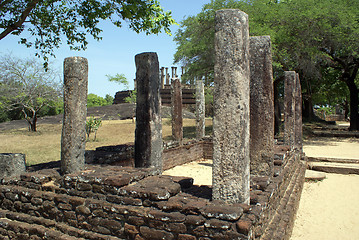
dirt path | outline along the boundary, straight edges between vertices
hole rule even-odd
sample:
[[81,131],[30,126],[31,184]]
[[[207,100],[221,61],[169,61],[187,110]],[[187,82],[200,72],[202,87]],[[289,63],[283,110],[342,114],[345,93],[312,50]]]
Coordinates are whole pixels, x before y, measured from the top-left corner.
[[[320,182],[306,182],[304,186],[299,207],[296,218],[292,235],[291,240],[335,240],[339,239],[344,240],[350,240],[359,239],[359,209],[358,205],[359,201],[359,175],[350,175],[330,174],[326,173],[327,178]],[[336,139],[330,138],[322,139],[313,139],[304,142],[304,150],[307,156],[318,157],[346,158],[349,159],[359,159],[359,139]]]

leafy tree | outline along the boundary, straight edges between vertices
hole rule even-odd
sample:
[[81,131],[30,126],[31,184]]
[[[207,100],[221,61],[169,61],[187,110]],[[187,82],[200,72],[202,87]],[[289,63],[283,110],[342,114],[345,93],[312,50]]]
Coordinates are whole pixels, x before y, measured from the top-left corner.
[[61,98],[61,86],[58,74],[50,69],[46,72],[42,65],[35,59],[20,59],[7,55],[0,58],[0,107],[7,110],[13,111],[19,108],[29,125],[29,129],[32,131],[36,131],[36,125],[38,117],[42,110],[47,107],[51,108],[56,107]]
[[53,55],[54,48],[58,48],[64,39],[71,49],[78,50],[85,50],[88,43],[87,38],[88,34],[97,40],[101,39],[100,33],[102,32],[98,25],[102,20],[110,20],[116,27],[121,27],[123,22],[127,22],[130,28],[136,32],[144,32],[147,34],[157,34],[163,30],[167,33],[170,33],[169,26],[175,23],[171,16],[171,12],[165,12],[156,0],[65,0],[4,0],[0,2],[0,40],[11,34],[19,36],[21,33],[26,32],[31,36],[27,38],[20,38],[20,43],[30,47],[37,49],[37,55],[43,57],[46,62],[49,55]]
[[119,85],[123,85],[127,91],[129,88],[129,83],[127,79],[124,74],[118,74],[118,73],[114,76],[110,75],[106,75],[106,76],[108,80],[108,81],[118,83]]
[[[283,71],[294,70],[300,74],[302,86],[304,103],[304,109],[308,109],[308,116],[311,115],[313,104],[325,101],[334,103],[334,101],[341,102],[347,101],[349,91],[350,107],[351,130],[359,130],[358,95],[359,43],[359,6],[356,0],[298,0],[294,1],[258,0],[241,1],[229,0],[215,0],[203,6],[202,12],[195,16],[189,17],[182,22],[180,30],[176,33],[175,40],[178,46],[175,56],[175,62],[181,62],[187,67],[189,77],[195,77],[211,79],[214,75],[208,74],[213,70],[214,23],[213,25],[214,11],[225,8],[237,8],[249,14],[250,35],[270,35],[272,42],[273,66],[275,78],[280,78]],[[343,83],[348,89],[343,91]]]
[[129,96],[124,99],[125,101],[125,102],[129,103],[136,104],[137,96],[137,90],[133,90],[129,92]]
[[105,98],[106,102],[106,105],[112,105],[114,100],[114,97],[110,96],[112,95],[106,94]]
[[[87,99],[87,107],[105,106],[110,105],[112,104],[113,100],[113,98],[111,102],[109,102],[108,96],[107,99],[104,98],[92,93],[89,93]],[[109,97],[111,97],[110,95]]]

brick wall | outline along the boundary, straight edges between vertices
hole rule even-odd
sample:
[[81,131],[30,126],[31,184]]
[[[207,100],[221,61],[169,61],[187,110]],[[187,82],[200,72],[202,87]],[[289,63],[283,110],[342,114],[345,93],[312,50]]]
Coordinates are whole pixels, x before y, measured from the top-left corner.
[[[229,205],[219,201],[211,201],[211,187],[192,185],[192,179],[166,176],[153,176],[151,169],[136,169],[129,167],[102,165],[87,165],[86,170],[77,175],[60,176],[57,169],[45,169],[24,174],[17,179],[2,179],[0,186],[0,235],[0,239],[89,239],[258,239],[284,239],[290,236],[292,224],[303,184],[305,167],[299,160],[300,156],[295,151],[277,155],[275,175],[272,179],[257,177],[251,177],[251,205],[234,204]],[[210,142],[188,144],[192,147],[188,149],[184,146],[171,148],[172,154],[179,156],[175,151],[199,154],[201,146],[209,148]]]

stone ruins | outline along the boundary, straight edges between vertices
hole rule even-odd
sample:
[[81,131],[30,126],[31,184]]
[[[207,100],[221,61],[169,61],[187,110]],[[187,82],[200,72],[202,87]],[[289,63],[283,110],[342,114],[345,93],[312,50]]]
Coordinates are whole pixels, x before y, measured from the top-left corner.
[[85,128],[87,112],[88,64],[87,59],[80,57],[72,57],[64,59],[64,105],[63,124],[61,142],[61,172],[66,174],[76,172],[83,170],[85,162],[85,151],[86,133]]
[[273,163],[274,153],[274,97],[272,69],[271,41],[269,36],[261,36],[259,37],[250,37],[250,46],[249,50],[250,54],[250,69],[251,73],[250,82],[250,164],[251,174],[266,176],[273,176],[274,167]]
[[158,57],[156,53],[143,53],[135,56],[136,69],[137,91],[136,125],[135,138],[135,167],[149,167],[154,168],[154,171],[158,173],[162,173],[162,129],[161,110],[160,95],[159,66]]
[[181,83],[179,79],[177,78],[173,78],[175,79],[172,79],[171,89],[172,113],[172,136],[174,140],[181,143],[183,138],[183,128],[182,103],[182,92]]
[[[20,154],[0,154],[0,169],[6,169],[0,176],[0,235],[7,239],[186,239],[194,240],[205,239],[289,239],[304,180],[305,167],[302,163],[301,93],[299,75],[292,71],[285,72],[284,114],[285,118],[284,144],[274,144],[273,81],[271,65],[270,36],[249,37],[247,13],[237,10],[217,10],[215,18],[215,62],[213,140],[205,136],[204,85],[202,80],[196,80],[197,140],[167,148],[162,139],[161,106],[160,90],[171,82],[167,67],[160,70],[157,54],[152,52],[135,55],[137,97],[135,145],[106,146],[88,152],[85,165],[85,129],[88,63],[86,59],[78,57],[66,58],[64,62],[64,103],[65,107],[61,145],[61,158],[60,165],[53,163],[25,168],[25,156]],[[199,159],[213,159],[213,186],[194,186],[192,178],[162,175],[162,170]],[[172,68],[173,137],[181,143],[183,137],[181,85],[176,70]]]
[[230,203],[249,203],[250,197],[249,191],[250,171],[249,146],[250,120],[250,107],[249,103],[250,93],[249,40],[248,17],[246,13],[236,10],[221,10],[216,12],[215,23],[215,52],[216,56],[214,90],[214,108],[213,131],[213,199],[224,200]]

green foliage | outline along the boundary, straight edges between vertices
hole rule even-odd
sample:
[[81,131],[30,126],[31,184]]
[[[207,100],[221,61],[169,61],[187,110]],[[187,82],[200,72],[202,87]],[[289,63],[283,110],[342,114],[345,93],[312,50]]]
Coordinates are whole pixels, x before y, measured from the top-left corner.
[[101,40],[101,33],[102,31],[98,25],[102,20],[110,20],[116,27],[121,27],[123,22],[127,23],[131,29],[138,33],[143,32],[147,34],[157,34],[163,30],[170,35],[170,26],[176,22],[171,17],[171,12],[165,12],[159,4],[157,0],[118,0],[107,1],[95,0],[29,0],[14,0],[10,1],[6,0],[0,2],[0,40],[9,35],[9,34],[18,36],[24,31],[28,32],[31,37],[27,38],[20,38],[19,43],[26,45],[28,47],[34,47],[37,51],[36,55],[43,57],[47,65],[48,55],[54,55],[53,49],[58,48],[64,42],[74,50],[85,50],[88,43],[87,38],[90,34],[95,40]]
[[106,76],[108,80],[108,81],[118,83],[120,85],[124,85],[124,86],[126,90],[129,89],[129,83],[127,79],[124,74],[118,74],[118,72],[115,76],[107,75]]
[[114,100],[114,97],[110,96],[112,95],[106,94],[105,98],[106,102],[106,105],[112,105]]
[[[313,99],[313,105],[327,103],[333,104],[347,101],[350,92],[351,112],[358,112],[358,101],[356,97],[358,93],[359,45],[359,5],[357,0],[298,0],[294,1],[260,0],[239,1],[231,0],[214,0],[208,4],[204,5],[202,11],[195,16],[188,17],[181,22],[180,28],[177,32],[174,39],[177,45],[177,50],[174,57],[176,63],[181,63],[187,68],[186,81],[196,78],[206,78],[205,84],[209,86],[213,80],[214,58],[214,16],[216,10],[228,8],[240,9],[248,14],[250,27],[250,36],[270,35],[272,43],[273,73],[275,78],[281,77],[283,71],[294,70],[300,74],[304,99]],[[359,114],[350,116],[357,119],[359,130]]]
[[109,96],[111,95],[106,95],[106,97],[104,98],[92,93],[89,93],[87,99],[87,107],[91,107],[104,106],[111,105],[113,102],[113,97]]
[[137,97],[137,90],[133,90],[131,91],[130,92],[130,96],[125,98],[125,100],[124,98],[125,102],[130,103],[136,103]]
[[322,114],[326,115],[330,115],[335,114],[335,107],[333,106],[320,106],[318,110],[316,110]]
[[98,129],[99,129],[102,124],[102,120],[101,118],[97,118],[91,117],[86,120],[86,127],[87,141],[91,140],[90,139],[90,134],[93,133],[94,133],[94,137],[93,141],[96,141],[96,137]]

